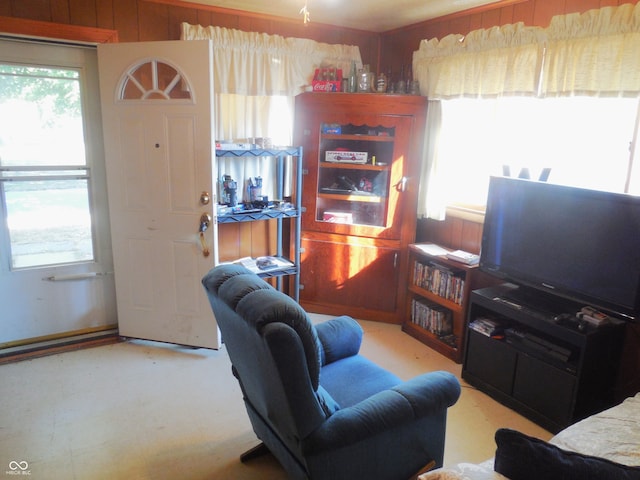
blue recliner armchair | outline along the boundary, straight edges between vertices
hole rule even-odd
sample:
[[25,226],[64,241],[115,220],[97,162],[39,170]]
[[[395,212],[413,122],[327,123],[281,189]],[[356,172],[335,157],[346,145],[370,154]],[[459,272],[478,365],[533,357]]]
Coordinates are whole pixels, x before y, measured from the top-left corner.
[[437,467],[442,465],[444,448],[447,409],[456,402],[460,394],[460,385],[455,376],[447,372],[434,372],[421,375],[406,382],[358,354],[363,333],[359,324],[347,315],[314,325],[300,305],[243,267],[236,265],[222,265],[214,268],[202,279],[231,361],[233,373],[240,383],[246,408],[256,435],[278,460],[292,479],[333,480],[381,479],[400,480],[408,479],[430,463]]

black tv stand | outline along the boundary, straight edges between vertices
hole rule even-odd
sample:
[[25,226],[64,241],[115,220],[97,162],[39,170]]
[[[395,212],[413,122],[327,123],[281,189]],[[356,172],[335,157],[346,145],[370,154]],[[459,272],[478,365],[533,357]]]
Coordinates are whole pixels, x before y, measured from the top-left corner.
[[509,284],[471,291],[468,322],[481,318],[490,318],[502,326],[502,335],[488,336],[471,328],[467,329],[467,338],[462,373],[464,380],[552,432],[556,432],[577,421],[612,405],[614,401],[614,387],[618,369],[624,331],[624,322],[615,320],[597,328],[590,325],[581,328],[573,316],[581,307],[564,299],[538,293]]

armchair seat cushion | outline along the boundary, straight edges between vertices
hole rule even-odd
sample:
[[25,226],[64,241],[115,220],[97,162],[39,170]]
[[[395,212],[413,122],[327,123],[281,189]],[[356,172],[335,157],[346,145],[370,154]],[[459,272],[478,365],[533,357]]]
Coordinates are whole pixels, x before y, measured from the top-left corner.
[[322,367],[320,375],[320,384],[333,398],[342,409],[356,404],[383,390],[389,389],[401,383],[401,379],[394,374],[386,370],[364,357],[357,355],[338,360]]

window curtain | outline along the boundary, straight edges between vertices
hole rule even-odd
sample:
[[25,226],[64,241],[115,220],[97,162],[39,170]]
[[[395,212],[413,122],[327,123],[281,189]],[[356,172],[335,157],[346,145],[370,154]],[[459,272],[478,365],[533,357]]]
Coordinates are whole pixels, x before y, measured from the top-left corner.
[[626,4],[618,7],[606,7],[581,14],[572,14],[554,17],[548,28],[527,27],[520,23],[470,32],[467,36],[450,35],[440,39],[423,40],[413,56],[413,71],[421,86],[421,93],[429,97],[429,107],[439,119],[428,125],[426,133],[427,145],[422,174],[427,186],[420,191],[418,214],[435,219],[445,219],[445,205],[437,194],[439,186],[437,145],[441,119],[437,102],[445,99],[465,97],[492,98],[509,95],[529,96],[554,96],[585,95],[640,96],[640,5]]
[[554,17],[546,31],[547,54],[544,62],[542,94],[548,96],[586,95],[591,96],[626,96],[637,97],[640,92],[640,4],[626,4],[618,7],[609,7],[588,11],[582,14],[572,14]]
[[[348,72],[353,60],[358,66],[362,65],[359,48],[355,46],[326,44],[307,39],[291,38],[210,26],[192,25],[185,22],[181,25],[181,40],[212,39],[214,54],[214,117],[215,138],[219,140],[245,140],[255,137],[267,137],[272,139],[274,145],[291,145],[293,134],[294,98],[310,85],[316,68],[332,66]],[[272,162],[267,159],[239,162],[225,158],[220,166],[222,173],[231,175],[243,187],[250,176],[261,176],[266,179],[272,177]],[[273,199],[275,186],[263,184],[263,193]]]

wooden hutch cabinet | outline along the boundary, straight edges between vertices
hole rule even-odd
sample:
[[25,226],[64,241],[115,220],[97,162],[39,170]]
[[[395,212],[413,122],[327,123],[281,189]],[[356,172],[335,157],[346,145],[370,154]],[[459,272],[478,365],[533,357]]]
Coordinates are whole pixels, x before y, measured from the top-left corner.
[[415,240],[416,220],[416,205],[425,127],[427,98],[421,96],[335,93],[305,93],[296,98],[294,142],[304,148],[302,216],[300,303],[310,311],[335,315],[346,314],[359,318],[394,323],[402,323],[407,275],[407,246]]

